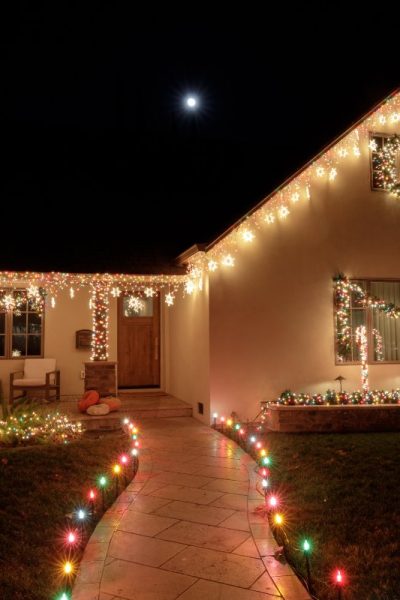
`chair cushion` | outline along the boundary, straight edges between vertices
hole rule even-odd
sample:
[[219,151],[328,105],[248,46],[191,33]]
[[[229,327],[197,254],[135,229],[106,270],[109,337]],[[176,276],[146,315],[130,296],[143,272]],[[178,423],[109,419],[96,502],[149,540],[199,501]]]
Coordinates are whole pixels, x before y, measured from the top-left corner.
[[55,371],[56,367],[56,359],[52,358],[41,358],[39,359],[25,359],[24,364],[24,379],[36,379],[43,378],[45,381],[45,376],[47,372]]
[[100,398],[99,394],[97,390],[88,390],[84,395],[82,398],[78,403],[78,407],[79,411],[83,413],[86,412],[89,407],[98,404]]
[[95,416],[102,416],[107,414],[111,411],[110,410],[107,404],[103,403],[98,403],[100,404],[93,405],[88,408],[86,412],[90,415]]
[[108,405],[110,412],[119,410],[121,407],[121,402],[120,398],[114,397],[107,397],[102,399],[102,402]]
[[19,386],[23,387],[32,386],[44,386],[45,384],[45,377],[44,379],[40,378],[25,378],[21,379],[14,379],[13,382],[13,386]]

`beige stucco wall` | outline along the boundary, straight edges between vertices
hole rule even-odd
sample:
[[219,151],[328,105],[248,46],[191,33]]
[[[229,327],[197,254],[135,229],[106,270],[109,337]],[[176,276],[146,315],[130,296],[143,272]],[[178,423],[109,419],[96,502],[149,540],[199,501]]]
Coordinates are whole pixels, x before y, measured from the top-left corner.
[[[321,392],[338,387],[334,379],[340,374],[346,378],[344,389],[351,390],[360,388],[360,368],[356,366],[335,366],[332,277],[340,271],[351,277],[400,279],[400,202],[387,194],[370,190],[369,156],[364,139],[362,158],[350,157],[340,167],[335,182],[312,180],[310,200],[304,200],[291,207],[291,213],[286,220],[263,226],[252,244],[242,245],[236,256],[236,266],[231,269],[222,267],[210,275],[210,377],[211,411],[228,413],[235,409],[242,418],[255,418],[262,399],[272,399],[288,388],[298,392]],[[400,386],[400,364],[370,365],[370,388],[391,388]]]
[[[193,416],[206,423],[210,423],[209,362],[209,322],[208,299],[208,278],[203,277],[203,291],[196,291],[191,295],[182,296],[180,291],[173,306],[164,310],[165,358],[165,391],[193,405]],[[198,409],[198,402],[204,403],[204,415],[199,415]]]
[[[80,329],[92,329],[92,320],[89,308],[89,294],[87,289],[83,289],[76,292],[75,299],[71,299],[67,290],[63,291],[58,295],[55,308],[45,307],[44,356],[50,358],[56,358],[57,366],[61,373],[61,395],[82,394],[85,385],[80,374],[84,367],[84,362],[90,360],[90,350],[79,350],[75,348],[75,332]],[[110,306],[110,335],[109,340],[110,360],[116,360],[117,352],[117,299],[111,299]],[[5,398],[9,397],[9,376],[11,371],[23,370],[23,360],[0,360],[0,377],[2,381]]]

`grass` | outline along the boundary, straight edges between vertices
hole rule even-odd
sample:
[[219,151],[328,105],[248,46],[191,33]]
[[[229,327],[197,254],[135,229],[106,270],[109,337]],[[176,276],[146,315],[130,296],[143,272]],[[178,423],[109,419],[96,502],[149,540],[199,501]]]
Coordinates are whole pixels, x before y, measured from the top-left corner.
[[286,519],[285,530],[289,540],[289,559],[301,574],[306,577],[305,559],[299,548],[301,540],[306,537],[312,540],[313,550],[310,559],[316,597],[322,600],[338,599],[338,594],[332,583],[331,575],[335,567],[341,568],[348,574],[348,581],[343,594],[343,600],[400,600],[400,464],[399,459],[400,433],[338,434],[266,434],[266,443],[275,461],[271,476],[283,503],[281,507]]
[[48,600],[54,598],[62,584],[58,572],[63,552],[61,536],[66,524],[66,517],[86,496],[88,490],[100,473],[110,473],[110,467],[120,452],[130,447],[128,437],[120,432],[86,436],[67,445],[48,445],[0,450],[0,598],[18,600]]

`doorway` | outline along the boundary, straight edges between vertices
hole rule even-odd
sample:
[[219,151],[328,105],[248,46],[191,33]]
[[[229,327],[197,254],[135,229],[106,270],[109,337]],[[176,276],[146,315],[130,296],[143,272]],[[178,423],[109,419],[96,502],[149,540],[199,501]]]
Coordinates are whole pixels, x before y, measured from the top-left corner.
[[160,381],[160,302],[158,297],[148,298],[136,297],[132,295],[118,298],[118,382],[119,388],[159,387]]

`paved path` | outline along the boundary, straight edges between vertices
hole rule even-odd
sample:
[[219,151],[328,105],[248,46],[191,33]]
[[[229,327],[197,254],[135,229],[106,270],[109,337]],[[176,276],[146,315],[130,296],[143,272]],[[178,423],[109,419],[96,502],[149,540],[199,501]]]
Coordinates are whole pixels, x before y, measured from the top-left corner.
[[258,478],[253,460],[231,440],[193,419],[181,417],[144,421],[142,427],[143,447],[138,475],[98,524],[86,548],[74,589],[73,600],[201,600],[270,600],[277,597],[286,600],[309,600],[309,595],[289,567],[278,562],[273,555],[277,547],[266,520],[254,511],[262,499],[255,488]]

